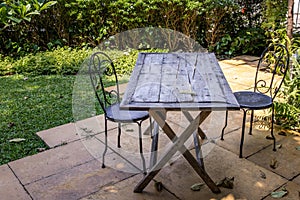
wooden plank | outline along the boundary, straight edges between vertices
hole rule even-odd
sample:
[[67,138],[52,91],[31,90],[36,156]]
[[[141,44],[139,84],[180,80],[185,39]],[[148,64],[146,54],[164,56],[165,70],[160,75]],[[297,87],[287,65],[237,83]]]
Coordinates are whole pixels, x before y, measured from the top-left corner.
[[144,60],[143,66],[138,77],[136,81],[136,87],[133,95],[132,96],[131,101],[136,102],[141,102],[152,103],[159,102],[160,87],[161,71],[161,70],[163,58],[157,54],[143,54],[146,56]]
[[128,84],[125,92],[121,103],[120,106],[124,105],[128,105],[131,103],[131,99],[135,91],[135,87],[136,89],[138,79],[140,72],[142,69],[145,57],[145,54],[139,54],[137,60],[136,64],[131,75],[130,80]]
[[[125,100],[122,101],[121,108],[146,110],[151,107],[156,108],[163,108],[175,110],[180,110],[181,108],[198,109],[216,108],[216,110],[222,109],[238,109],[238,104],[221,69],[215,56],[213,53],[174,53],[170,54],[166,53],[144,53],[139,56],[134,72],[130,81],[128,87],[130,92],[125,92]],[[141,73],[136,76],[135,72]]]

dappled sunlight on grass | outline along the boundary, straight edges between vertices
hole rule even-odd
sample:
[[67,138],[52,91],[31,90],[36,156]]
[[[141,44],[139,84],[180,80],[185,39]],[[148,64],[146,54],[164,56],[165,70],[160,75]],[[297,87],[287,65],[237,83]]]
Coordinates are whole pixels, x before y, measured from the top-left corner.
[[[45,148],[45,145],[35,133],[39,131],[47,129],[73,121],[72,110],[72,93],[74,76],[45,76],[27,77],[20,75],[15,75],[13,76],[8,76],[0,77],[0,113],[1,111],[0,120],[0,164],[2,164],[21,158],[25,156],[34,154],[38,152],[38,148]],[[25,141],[14,143],[8,141],[15,138],[24,138]]]

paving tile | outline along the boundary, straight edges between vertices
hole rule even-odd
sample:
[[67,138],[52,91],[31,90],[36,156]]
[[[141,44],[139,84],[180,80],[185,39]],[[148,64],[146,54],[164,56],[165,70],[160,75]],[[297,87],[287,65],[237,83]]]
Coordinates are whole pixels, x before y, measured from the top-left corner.
[[[283,186],[278,189],[273,192],[280,191],[282,190],[282,187],[283,187],[289,192],[283,197],[279,199],[281,200],[296,200],[300,199],[300,185],[296,184],[297,183],[291,182],[289,181],[288,183],[283,185]],[[271,194],[266,198],[263,200],[273,200],[276,199],[272,197]]]
[[[241,132],[242,122],[242,118],[243,114],[242,111],[236,110],[234,111],[229,111],[228,113],[227,126],[224,131],[224,135],[225,135],[232,132],[232,131],[236,131],[240,130]],[[220,113],[220,114],[219,118],[221,125],[219,129],[221,134],[223,128],[225,124],[225,114],[227,113],[223,112],[225,113]],[[216,120],[218,120],[217,117]]]
[[231,81],[230,83],[229,81],[229,85],[231,89],[233,92],[240,91],[253,91],[253,88],[247,84],[237,83]]
[[[76,131],[80,138],[84,138],[84,137],[101,133],[105,131],[105,128],[104,115],[99,115],[97,116],[75,122]],[[108,121],[107,126],[108,126],[107,128],[108,130],[117,128],[118,124],[114,122]]]
[[[121,148],[117,148],[117,129],[113,129],[108,132],[108,145],[109,147],[105,157],[105,161],[106,165],[112,168],[129,172],[134,173],[138,173],[141,171],[142,167],[141,157],[139,151],[139,140],[137,132],[137,124],[124,124],[122,127],[121,144]],[[81,140],[84,145],[92,156],[102,161],[102,156],[104,148],[104,133],[97,135]],[[145,158],[147,167],[149,167],[149,163],[151,148],[152,139],[150,135],[143,135],[143,154]],[[158,149],[157,151],[160,152],[164,151],[172,143],[162,131],[160,130],[159,136]],[[145,123],[143,129],[144,131],[148,123]],[[176,124],[172,124],[172,122],[169,123],[173,125],[171,126],[176,128]]]
[[241,65],[246,65],[254,67],[256,67],[258,62],[259,57],[253,56],[244,55],[240,56],[237,56],[229,60],[223,60],[218,63],[224,63],[229,65],[233,67],[237,67]]
[[33,198],[34,199],[52,200],[71,199],[78,199],[85,196],[98,191],[100,188],[104,187],[108,184],[113,184],[129,177],[133,175],[122,172],[109,168],[101,168],[101,164],[98,160],[94,160],[83,164],[54,175],[32,183],[26,186],[26,188]]
[[49,129],[38,132],[37,133],[38,136],[51,148],[64,144],[78,140],[79,138],[77,134],[75,124],[73,123],[69,123],[64,125],[63,125]]
[[[125,172],[137,173],[141,172],[142,166],[141,158],[139,153],[136,153],[139,151],[133,152],[131,150],[129,151],[123,144],[121,148],[117,148],[116,143],[111,144],[109,141],[108,145],[109,147],[107,152],[105,156],[105,165],[110,168]],[[103,141],[104,139],[97,137],[99,136],[95,136],[93,137],[85,139],[87,140],[82,140],[83,143],[86,147],[90,154],[100,162],[102,162],[103,152],[105,147]],[[132,145],[132,146],[137,148],[138,149],[138,141],[136,141],[136,145]],[[127,138],[123,140],[123,141],[127,141]],[[108,137],[108,138],[112,138],[113,137]],[[111,136],[110,132],[109,131],[110,136]]]
[[25,185],[57,173],[73,167],[77,165],[81,164],[93,159],[93,158],[82,143],[81,141],[77,141],[72,143],[42,152],[38,154],[20,159],[9,163],[9,165],[12,169],[23,185]]
[[250,66],[244,65],[243,65],[236,67],[228,68],[225,70],[223,72],[225,76],[227,81],[231,83],[236,83],[244,85],[246,85],[249,87],[253,87],[255,75],[256,69]]
[[[239,150],[241,137],[242,117],[242,111],[230,111],[228,115],[228,125],[226,129],[225,128],[225,133],[224,140],[219,140],[217,143],[218,145],[239,155]],[[266,130],[259,126],[259,124],[254,123],[253,128],[252,135],[248,135],[249,127],[249,123],[250,122],[246,122],[246,126],[245,133],[243,149],[243,157],[247,157],[255,153],[268,146],[272,146],[274,141],[266,139],[266,135],[270,135],[270,130]],[[277,143],[281,141],[284,137],[277,134],[278,130],[274,129],[276,140]],[[250,115],[247,115],[247,121],[250,119]]]
[[221,60],[223,61],[219,61],[219,64],[223,72],[227,70],[229,68],[231,68],[236,67],[227,61],[229,60]]
[[[186,199],[190,200],[197,199],[252,199],[260,199],[266,196],[275,188],[277,188],[282,185],[287,181],[281,177],[259,166],[252,163],[245,159],[241,159],[236,155],[216,145],[204,159],[206,169],[212,180],[219,181],[226,177],[234,177],[234,189],[229,189],[221,188],[221,194],[213,194],[206,185],[199,191],[193,191],[189,188],[196,183],[203,183],[202,179],[198,176],[183,158],[179,159],[170,166],[165,166],[155,179],[162,182],[165,187],[181,199]],[[263,172],[266,176],[266,179],[261,178],[260,174]],[[151,187],[150,185],[145,188]]]
[[14,199],[21,200],[31,200],[31,198],[24,189],[23,187],[15,176],[11,170],[8,166],[9,165],[1,165],[0,168],[0,172],[1,176],[0,181],[0,199],[3,200],[10,200]]
[[142,179],[142,175],[137,175],[133,177],[122,181],[115,184],[111,184],[106,186],[102,188],[97,192],[91,195],[85,197],[80,200],[101,200],[105,199],[107,200],[116,199],[133,200],[131,199],[138,200],[155,200],[159,199],[166,200],[179,199],[165,190],[158,192],[154,187],[154,181],[150,182],[150,186],[145,189],[143,193],[134,193],[133,191],[136,184]]
[[292,181],[300,185],[300,174]]
[[[282,146],[282,147],[275,152],[271,151],[271,147],[264,149],[250,157],[248,159],[253,162],[269,170],[273,171],[278,174],[290,180],[300,174],[300,151],[296,150],[296,147],[300,145],[300,138],[299,136],[295,136],[289,135],[291,136],[286,136],[283,140],[279,142]],[[278,163],[278,167],[275,169],[270,168],[270,163],[272,159],[276,159]]]

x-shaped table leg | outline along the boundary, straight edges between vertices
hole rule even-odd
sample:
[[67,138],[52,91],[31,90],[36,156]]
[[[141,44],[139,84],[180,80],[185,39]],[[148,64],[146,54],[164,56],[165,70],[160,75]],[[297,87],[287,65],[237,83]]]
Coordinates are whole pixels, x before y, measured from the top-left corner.
[[189,126],[185,129],[178,138],[174,132],[165,120],[166,113],[161,110],[150,110],[149,113],[155,120],[171,140],[172,140],[173,144],[156,164],[151,168],[149,172],[138,184],[133,191],[139,193],[143,191],[143,190],[155,176],[164,166],[172,157],[177,151],[181,152],[185,158],[197,173],[214,193],[220,193],[220,190],[208,175],[204,169],[204,168],[200,167],[197,161],[191,153],[187,149],[184,145],[185,142],[193,133],[211,112],[212,111],[203,111],[195,118],[191,121]]

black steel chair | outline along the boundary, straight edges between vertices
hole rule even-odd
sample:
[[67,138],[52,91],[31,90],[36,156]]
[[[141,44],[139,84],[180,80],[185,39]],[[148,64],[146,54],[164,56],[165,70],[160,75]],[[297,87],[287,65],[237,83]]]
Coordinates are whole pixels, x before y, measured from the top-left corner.
[[[254,110],[260,110],[264,109],[271,108],[271,134],[273,141],[273,150],[276,151],[276,140],[273,132],[274,116],[274,106],[273,102],[282,84],[287,72],[289,63],[289,53],[286,47],[280,44],[268,46],[262,53],[258,63],[255,78],[254,87],[254,91],[239,91],[234,93],[235,96],[240,106],[243,111],[243,117],[242,128],[239,157],[242,158],[243,156],[242,154],[244,139],[246,116],[247,111],[251,111],[250,125],[249,134],[252,135],[252,127],[254,116]],[[222,130],[221,140],[225,139],[224,138],[224,132],[227,125],[228,116],[228,112],[227,110],[225,120],[225,125]],[[268,80],[261,78],[261,73],[264,76],[270,75]]]
[[[142,161],[143,168],[143,172],[146,173],[145,159],[143,155],[142,140],[142,136],[141,125],[143,121],[149,118],[148,112],[144,111],[138,111],[120,110],[120,95],[118,81],[114,65],[112,61],[107,54],[101,52],[97,52],[92,54],[89,63],[89,73],[92,85],[97,99],[101,107],[104,112],[105,124],[105,149],[103,153],[102,162],[102,168],[105,168],[105,155],[107,151],[108,146],[107,141],[107,120],[118,123],[118,142],[117,146],[120,148],[121,127],[121,123],[137,123],[139,130],[139,146],[140,154]],[[106,91],[104,85],[104,81],[113,81],[115,85],[116,90]]]

